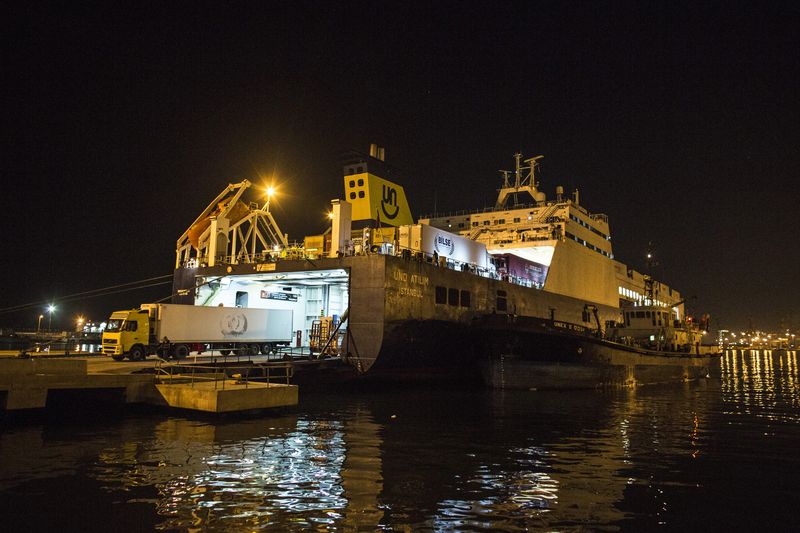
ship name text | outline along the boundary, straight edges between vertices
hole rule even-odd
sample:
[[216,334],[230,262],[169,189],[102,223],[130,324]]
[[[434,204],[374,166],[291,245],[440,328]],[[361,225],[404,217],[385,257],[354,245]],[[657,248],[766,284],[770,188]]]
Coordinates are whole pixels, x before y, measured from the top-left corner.
[[396,269],[393,273],[393,279],[403,284],[398,288],[398,294],[402,296],[418,298],[423,298],[423,289],[429,285],[429,277],[417,274],[412,274]]

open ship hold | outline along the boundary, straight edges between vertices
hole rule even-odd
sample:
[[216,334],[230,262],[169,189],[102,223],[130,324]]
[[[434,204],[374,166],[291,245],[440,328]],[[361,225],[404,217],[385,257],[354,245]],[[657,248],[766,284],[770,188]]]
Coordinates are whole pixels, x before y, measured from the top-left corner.
[[701,330],[685,318],[683,298],[676,290],[614,259],[607,215],[588,212],[576,191],[568,196],[559,186],[553,199],[547,199],[536,180],[540,156],[525,160],[517,153],[514,170],[504,173],[496,204],[492,208],[422,217],[414,224],[403,187],[397,184],[393,169],[383,161],[383,150],[373,146],[370,155],[352,152],[344,165],[344,198],[332,201],[329,230],[293,245],[277,225],[267,202],[245,202],[243,197],[251,182],[231,183],[177,240],[174,304],[291,310],[297,344],[314,348],[317,353],[341,356],[359,376],[390,379],[471,378],[480,375],[493,387],[576,388],[631,385],[691,379],[706,375],[712,360],[700,344]]

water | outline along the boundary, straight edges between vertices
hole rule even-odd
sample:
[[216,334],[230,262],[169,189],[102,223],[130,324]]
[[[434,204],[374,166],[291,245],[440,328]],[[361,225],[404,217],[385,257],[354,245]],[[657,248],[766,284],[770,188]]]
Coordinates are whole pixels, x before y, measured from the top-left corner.
[[142,412],[109,413],[77,419],[51,415],[43,420],[7,425],[0,436],[0,505],[6,531],[80,530],[275,531],[517,531],[528,530],[569,531],[718,530],[794,529],[800,494],[796,484],[800,471],[800,378],[796,353],[737,352],[724,356],[718,376],[701,382],[612,392],[528,392],[406,389],[333,394],[303,393],[299,408],[276,415],[217,420]]

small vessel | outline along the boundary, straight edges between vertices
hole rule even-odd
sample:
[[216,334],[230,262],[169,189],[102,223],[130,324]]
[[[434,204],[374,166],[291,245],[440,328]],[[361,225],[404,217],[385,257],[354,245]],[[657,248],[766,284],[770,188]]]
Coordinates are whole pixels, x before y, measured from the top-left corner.
[[481,365],[483,378],[492,388],[509,389],[563,389],[620,388],[694,380],[708,376],[719,355],[717,348],[703,346],[699,343],[703,333],[692,321],[679,321],[661,306],[645,306],[622,312],[625,320],[604,330],[555,321],[522,317],[493,317],[481,321],[477,327],[485,332],[486,346],[482,349],[488,354]]

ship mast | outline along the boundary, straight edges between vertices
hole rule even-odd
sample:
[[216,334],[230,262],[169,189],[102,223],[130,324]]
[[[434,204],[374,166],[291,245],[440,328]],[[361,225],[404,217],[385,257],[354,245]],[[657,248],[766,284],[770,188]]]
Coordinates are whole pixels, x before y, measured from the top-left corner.
[[522,165],[522,154],[517,152],[514,156],[515,160],[515,170],[513,171],[514,181],[513,185],[508,181],[512,171],[500,171],[503,177],[503,184],[502,188],[498,190],[498,197],[494,208],[498,210],[506,208],[509,197],[513,197],[513,202],[512,207],[520,206],[519,193],[528,193],[535,203],[545,201],[545,195],[537,189],[537,185],[535,177],[537,167],[540,161],[544,156],[540,155],[524,160],[525,165]]

